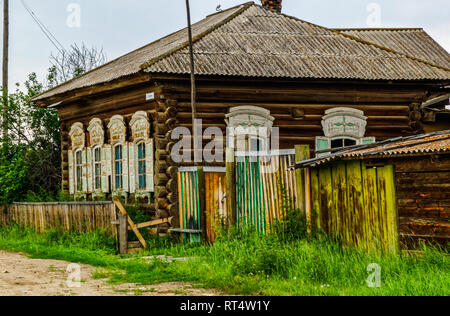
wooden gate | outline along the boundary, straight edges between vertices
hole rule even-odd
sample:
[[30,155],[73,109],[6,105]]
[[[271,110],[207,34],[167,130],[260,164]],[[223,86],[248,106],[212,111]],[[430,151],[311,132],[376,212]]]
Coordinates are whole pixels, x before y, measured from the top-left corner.
[[180,229],[171,230],[181,232],[185,237],[185,241],[199,242],[202,233],[206,240],[209,244],[214,242],[217,236],[217,230],[224,224],[229,224],[229,218],[226,201],[226,184],[225,182],[226,168],[204,167],[199,170],[198,167],[187,167],[183,168],[179,168],[178,176],[179,194],[179,203]]
[[236,153],[236,163],[235,167],[236,179],[236,202],[237,222],[238,226],[252,226],[262,233],[270,231],[271,227],[277,219],[283,218],[287,209],[300,209],[300,200],[298,196],[297,187],[296,171],[291,168],[295,163],[295,150],[284,150],[268,153]]

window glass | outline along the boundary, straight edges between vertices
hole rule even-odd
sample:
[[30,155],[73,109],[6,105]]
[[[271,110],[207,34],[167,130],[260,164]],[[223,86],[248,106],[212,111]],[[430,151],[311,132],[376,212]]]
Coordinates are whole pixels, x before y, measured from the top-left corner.
[[145,143],[140,143],[138,146],[138,183],[139,189],[145,189],[146,187],[146,152]]
[[82,154],[81,150],[76,152],[76,156],[75,160],[76,166],[76,190],[79,192],[83,191],[82,190]]
[[101,189],[101,151],[100,147],[98,147],[94,149],[94,181],[95,189],[97,190]]
[[331,141],[331,147],[332,149],[345,147],[349,146],[353,146],[357,144],[356,140],[354,140],[346,138],[338,138],[340,139],[335,139]]
[[115,173],[115,185],[116,189],[122,189],[123,185],[123,158],[122,145],[119,145],[115,147],[114,156],[114,161],[115,169],[114,167]]

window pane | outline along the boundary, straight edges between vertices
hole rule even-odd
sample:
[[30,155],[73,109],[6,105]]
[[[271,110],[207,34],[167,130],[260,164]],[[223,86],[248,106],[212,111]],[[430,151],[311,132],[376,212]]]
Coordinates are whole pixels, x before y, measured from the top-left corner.
[[331,148],[342,148],[344,146],[344,142],[343,139],[335,139],[337,140],[332,140],[331,143]]
[[94,154],[95,152],[94,156],[95,156],[94,158],[95,162],[100,162],[101,158],[100,157],[100,148],[96,148]]
[[349,139],[345,139],[345,144],[346,148],[348,146],[352,146],[356,145],[356,141],[354,140]]

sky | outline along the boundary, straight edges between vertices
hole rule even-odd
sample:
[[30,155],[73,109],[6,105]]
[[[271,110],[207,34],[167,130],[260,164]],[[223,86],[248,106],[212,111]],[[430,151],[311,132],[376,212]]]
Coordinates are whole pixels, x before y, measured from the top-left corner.
[[[164,1],[150,0],[23,0],[63,46],[67,48],[74,43],[85,43],[88,47],[93,46],[103,48],[108,60],[114,59],[186,26],[186,15],[185,0],[168,0]],[[450,1],[446,0],[368,0],[283,0],[283,13],[330,28],[373,27],[422,27],[445,48],[450,52]],[[11,0],[10,8],[10,86],[18,82],[23,83],[31,72],[35,72],[40,80],[44,80],[49,66],[49,56],[57,51],[24,8],[20,0]],[[193,23],[215,12],[218,5],[225,9],[246,2],[245,0],[190,0]]]

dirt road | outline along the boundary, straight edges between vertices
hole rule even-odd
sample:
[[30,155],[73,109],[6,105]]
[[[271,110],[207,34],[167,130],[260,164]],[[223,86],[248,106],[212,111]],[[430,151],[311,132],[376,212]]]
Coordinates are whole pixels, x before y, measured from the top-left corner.
[[[149,296],[171,296],[178,295],[189,296],[193,295],[197,296],[207,296],[220,295],[220,293],[213,290],[195,289],[190,285],[185,283],[166,283],[157,285],[145,286],[130,284],[112,285],[107,283],[105,279],[92,278],[93,273],[99,275],[97,268],[86,265],[72,265],[68,262],[53,260],[31,259],[19,253],[12,253],[0,251],[0,296],[132,296],[136,295]],[[81,273],[81,282],[77,282],[76,274],[79,270]]]

